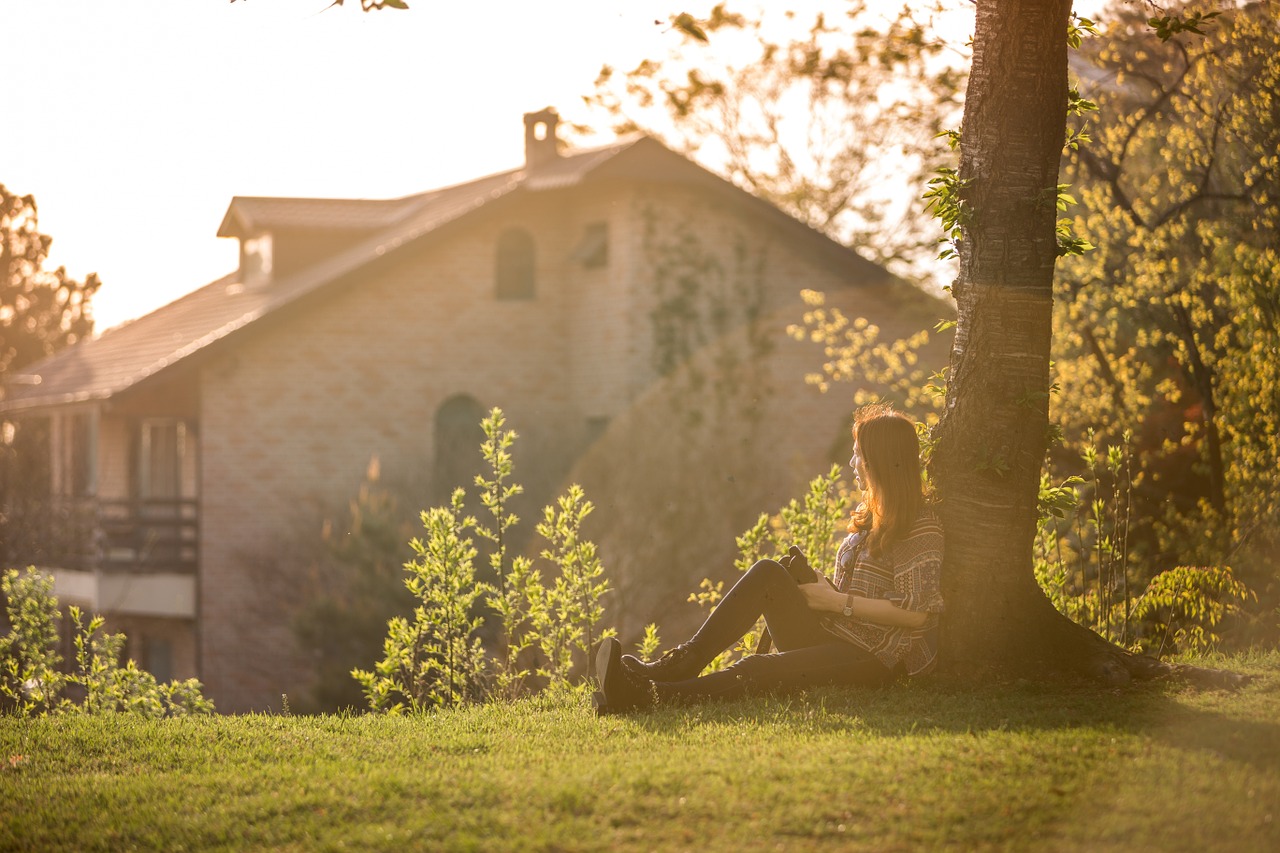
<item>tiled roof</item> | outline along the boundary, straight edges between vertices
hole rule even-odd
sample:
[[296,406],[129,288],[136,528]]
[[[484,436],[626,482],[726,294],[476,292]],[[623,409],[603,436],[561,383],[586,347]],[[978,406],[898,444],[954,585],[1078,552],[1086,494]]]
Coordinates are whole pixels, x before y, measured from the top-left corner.
[[[462,184],[396,200],[286,199],[237,197],[218,233],[240,233],[230,221],[235,212],[241,228],[302,227],[374,228],[368,239],[265,287],[243,287],[233,272],[145,316],[112,329],[19,371],[5,387],[0,412],[108,399],[200,351],[244,327],[392,251],[517,190],[538,191],[570,186],[648,137],[634,137],[600,148],[573,152],[529,175],[523,170],[507,171]],[[676,161],[727,187],[726,183],[681,158]],[[854,253],[833,244],[830,248],[871,267]],[[763,202],[758,202],[795,226],[810,230]],[[670,157],[679,157],[652,140],[647,146]]]

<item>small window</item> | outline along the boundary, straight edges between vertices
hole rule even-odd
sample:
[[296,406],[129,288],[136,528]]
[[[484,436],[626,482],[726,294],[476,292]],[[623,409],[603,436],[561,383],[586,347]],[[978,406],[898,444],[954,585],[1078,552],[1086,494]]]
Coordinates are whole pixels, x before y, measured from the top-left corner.
[[583,237],[573,255],[574,259],[580,261],[585,268],[591,269],[602,268],[608,266],[608,234],[607,223],[597,222],[585,226]]
[[497,298],[501,300],[513,300],[532,299],[535,295],[535,248],[532,236],[523,229],[513,228],[505,231],[498,237],[496,259],[496,288]]
[[271,233],[264,233],[255,237],[242,239],[240,255],[240,279],[245,286],[256,286],[269,282],[272,276],[273,264],[273,247]]

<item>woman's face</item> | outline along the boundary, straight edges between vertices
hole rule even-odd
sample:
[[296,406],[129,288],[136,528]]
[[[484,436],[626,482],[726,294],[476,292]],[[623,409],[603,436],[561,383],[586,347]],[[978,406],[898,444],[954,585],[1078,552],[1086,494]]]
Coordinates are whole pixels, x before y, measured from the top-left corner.
[[849,464],[854,469],[855,475],[856,485],[859,490],[865,490],[865,484],[867,480],[866,470],[864,461],[862,457],[860,446],[855,438],[852,458]]

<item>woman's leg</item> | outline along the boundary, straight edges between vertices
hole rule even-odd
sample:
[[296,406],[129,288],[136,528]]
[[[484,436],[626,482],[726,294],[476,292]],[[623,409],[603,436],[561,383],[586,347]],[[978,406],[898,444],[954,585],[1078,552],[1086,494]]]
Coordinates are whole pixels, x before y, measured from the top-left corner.
[[730,699],[763,692],[795,692],[815,687],[832,685],[876,687],[889,683],[895,676],[874,655],[852,644],[828,638],[823,644],[767,655],[751,655],[723,671],[681,681],[655,684],[658,701],[693,701],[705,699]]
[[657,662],[646,664],[629,655],[623,658],[624,664],[632,671],[654,680],[675,681],[694,677],[713,659],[740,639],[763,616],[779,650],[788,651],[830,642],[832,638],[819,624],[817,613],[809,608],[797,585],[783,566],[772,560],[761,560],[754,564],[739,580],[689,641],[670,651]]

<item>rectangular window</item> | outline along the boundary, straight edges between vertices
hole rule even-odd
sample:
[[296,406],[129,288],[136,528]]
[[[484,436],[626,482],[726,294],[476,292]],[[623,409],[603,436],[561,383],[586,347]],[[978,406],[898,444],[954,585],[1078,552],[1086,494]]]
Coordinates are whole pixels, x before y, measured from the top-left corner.
[[93,490],[93,432],[90,414],[76,414],[69,419],[68,430],[68,482],[70,495],[74,497],[82,497],[90,495]]
[[88,412],[57,414],[52,418],[53,440],[53,473],[52,482],[56,494],[62,497],[77,498],[92,495],[94,487],[94,417]]
[[140,440],[138,496],[144,500],[175,500],[182,496],[181,481],[186,444],[186,431],[184,422],[173,420],[149,420],[142,423]]
[[581,262],[585,268],[592,269],[607,267],[609,259],[608,230],[606,222],[596,222],[587,225],[584,231],[583,237],[574,252],[573,257]]

